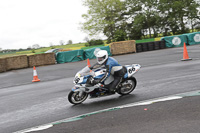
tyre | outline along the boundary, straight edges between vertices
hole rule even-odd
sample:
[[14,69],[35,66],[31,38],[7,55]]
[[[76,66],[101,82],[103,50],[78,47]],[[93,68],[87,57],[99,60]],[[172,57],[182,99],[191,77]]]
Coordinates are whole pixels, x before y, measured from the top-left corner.
[[166,48],[165,41],[160,41],[160,49],[162,49]]
[[155,41],[154,44],[154,49],[156,50],[160,49],[160,45],[159,47],[160,43],[159,45],[160,42],[159,41]]
[[142,43],[142,51],[148,51],[148,44],[146,43]]
[[136,52],[142,52],[142,45],[140,44],[136,44]]
[[137,82],[135,78],[130,78],[126,80],[121,83],[121,86],[117,92],[118,92],[118,94],[122,95],[126,95],[131,93],[135,88],[137,84]]
[[146,45],[148,45],[148,50],[150,51],[154,50],[154,43],[152,42],[150,42]]
[[81,96],[79,96],[79,92],[75,92],[71,91],[68,95],[68,98],[69,102],[76,105],[77,104],[79,104],[83,102],[87,99],[88,95],[86,92],[83,92]]

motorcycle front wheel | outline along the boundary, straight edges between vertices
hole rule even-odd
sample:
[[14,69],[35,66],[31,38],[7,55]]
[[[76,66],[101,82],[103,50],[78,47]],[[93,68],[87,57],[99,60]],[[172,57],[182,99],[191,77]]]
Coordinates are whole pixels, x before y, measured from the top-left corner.
[[77,92],[71,91],[68,96],[68,101],[71,103],[77,105],[75,104],[79,104],[83,102],[87,99],[88,95],[86,92],[83,92],[81,96],[80,97],[79,92]]
[[121,83],[121,86],[117,92],[118,92],[118,94],[122,95],[126,95],[131,93],[135,88],[137,84],[137,82],[135,78],[130,78],[126,80]]

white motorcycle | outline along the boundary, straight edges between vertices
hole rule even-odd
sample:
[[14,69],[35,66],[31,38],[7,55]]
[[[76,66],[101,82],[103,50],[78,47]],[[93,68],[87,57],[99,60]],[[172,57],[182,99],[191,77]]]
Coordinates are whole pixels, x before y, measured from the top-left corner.
[[[75,86],[72,89],[68,95],[68,99],[70,103],[75,104],[79,104],[83,102],[87,99],[88,95],[90,95],[90,98],[94,98],[111,95],[106,87],[107,87],[114,81],[114,77],[111,75],[105,80],[103,84],[100,83],[95,85],[94,86],[90,84],[91,82],[91,80],[98,79],[102,76],[103,76],[106,71],[106,69],[105,68],[101,68],[94,71],[90,70],[88,66],[87,66],[84,68],[75,75],[74,82]],[[123,78],[122,82],[120,82],[118,89],[117,88],[116,92],[121,95],[126,95],[132,92],[135,88],[137,84],[136,78],[133,75],[140,70],[141,66],[138,64],[133,64],[131,65],[125,65],[127,71]]]

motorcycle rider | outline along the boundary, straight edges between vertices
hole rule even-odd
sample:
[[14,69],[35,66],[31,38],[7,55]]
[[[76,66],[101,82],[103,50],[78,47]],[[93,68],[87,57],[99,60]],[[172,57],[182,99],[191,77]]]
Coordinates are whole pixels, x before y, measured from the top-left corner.
[[105,73],[102,77],[101,79],[96,79],[92,81],[91,82],[92,85],[99,84],[97,83],[101,83],[107,79],[110,75],[111,73],[114,77],[114,81],[108,86],[109,92],[110,94],[114,94],[116,89],[117,89],[119,84],[122,80],[122,79],[126,72],[126,68],[122,66],[118,63],[118,61],[113,58],[108,56],[108,52],[105,50],[96,49],[94,53],[96,57],[97,61],[97,63],[91,67],[90,66],[91,71],[94,67],[95,68],[104,66],[106,68],[106,72]]

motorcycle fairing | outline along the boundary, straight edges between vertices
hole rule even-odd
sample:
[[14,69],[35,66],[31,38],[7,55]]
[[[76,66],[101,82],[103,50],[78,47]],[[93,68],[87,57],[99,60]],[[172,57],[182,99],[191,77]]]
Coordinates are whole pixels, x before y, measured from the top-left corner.
[[133,76],[141,67],[139,64],[133,64],[131,65],[125,65],[125,66],[127,70],[127,72],[124,76],[124,78],[128,78]]

